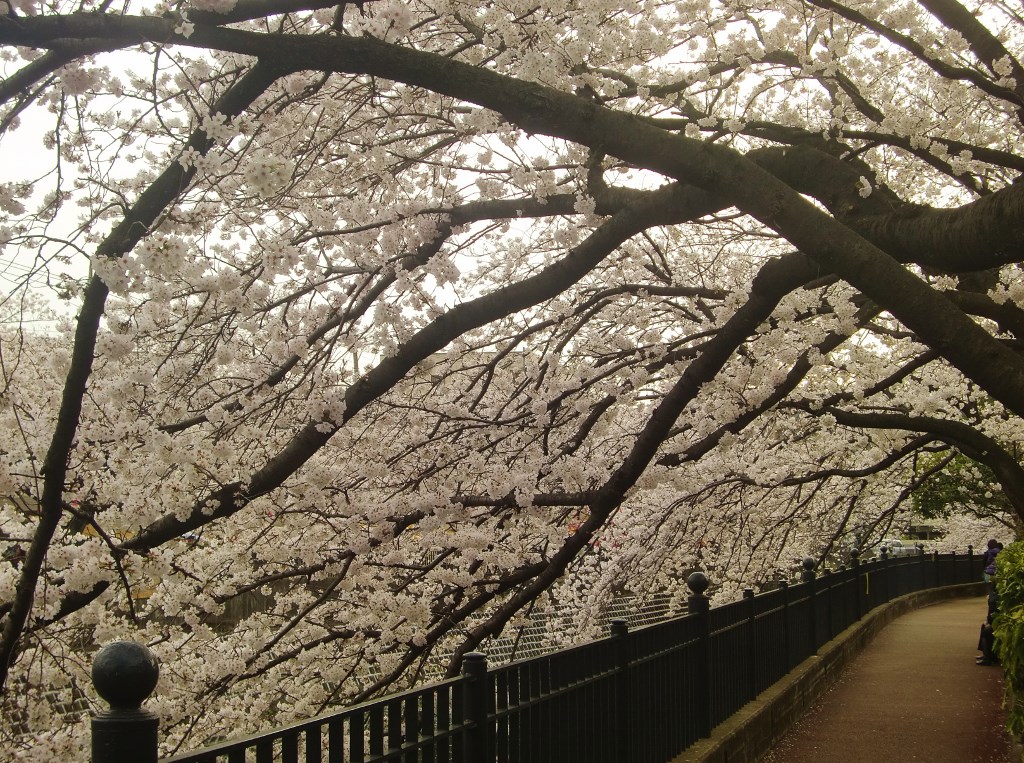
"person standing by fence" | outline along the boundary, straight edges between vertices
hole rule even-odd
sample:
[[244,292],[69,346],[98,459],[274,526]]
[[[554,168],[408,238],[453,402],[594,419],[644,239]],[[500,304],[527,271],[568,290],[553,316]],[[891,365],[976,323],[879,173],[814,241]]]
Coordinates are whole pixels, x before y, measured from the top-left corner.
[[976,660],[976,664],[984,666],[989,665],[1000,665],[993,627],[993,619],[998,610],[998,596],[996,591],[994,578],[986,576],[989,582],[989,590],[987,602],[987,617],[981,628],[979,639],[978,648],[981,654]]
[[987,544],[987,548],[982,557],[983,577],[986,582],[990,581],[995,572],[995,559],[1002,547],[1001,543],[995,539],[990,539]]

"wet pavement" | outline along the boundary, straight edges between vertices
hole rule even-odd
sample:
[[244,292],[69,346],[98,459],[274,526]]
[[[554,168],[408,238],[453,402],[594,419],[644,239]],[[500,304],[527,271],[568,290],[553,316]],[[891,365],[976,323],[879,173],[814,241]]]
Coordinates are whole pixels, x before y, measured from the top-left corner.
[[986,613],[986,598],[972,597],[933,604],[903,615],[885,627],[843,673],[834,686],[818,700],[806,714],[761,761],[768,763],[889,763],[893,761],[929,761],[936,763],[1020,763],[1004,726],[1005,716],[1001,707],[1003,687],[1001,668],[976,665],[978,633]]

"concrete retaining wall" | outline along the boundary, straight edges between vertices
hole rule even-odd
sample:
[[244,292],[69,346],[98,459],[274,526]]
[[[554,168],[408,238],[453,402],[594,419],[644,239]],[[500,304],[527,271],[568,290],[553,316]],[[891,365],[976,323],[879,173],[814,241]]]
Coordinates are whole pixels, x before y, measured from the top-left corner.
[[980,582],[921,591],[903,596],[873,610],[847,629],[821,647],[818,654],[807,659],[716,728],[710,738],[702,740],[671,761],[671,763],[753,763],[766,753],[781,737],[837,679],[844,667],[852,661],[885,625],[906,612],[921,606],[956,597],[986,595],[986,583]]

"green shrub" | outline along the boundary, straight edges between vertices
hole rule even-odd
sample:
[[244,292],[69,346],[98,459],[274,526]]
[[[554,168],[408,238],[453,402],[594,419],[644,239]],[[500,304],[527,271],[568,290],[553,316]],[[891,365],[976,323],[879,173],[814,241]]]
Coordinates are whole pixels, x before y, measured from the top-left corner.
[[999,611],[994,620],[993,625],[1005,678],[1005,702],[1008,713],[1008,728],[1019,739],[1024,737],[1024,540],[1007,545],[996,558],[996,588],[999,599]]

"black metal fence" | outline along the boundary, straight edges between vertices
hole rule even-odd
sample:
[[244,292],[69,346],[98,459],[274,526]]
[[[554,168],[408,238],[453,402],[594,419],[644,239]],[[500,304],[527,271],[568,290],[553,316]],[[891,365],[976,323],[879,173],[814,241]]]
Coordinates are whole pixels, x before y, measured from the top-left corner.
[[[742,600],[710,610],[705,592],[709,583],[701,572],[690,575],[689,615],[630,630],[624,620],[614,620],[609,637],[542,656],[489,669],[483,653],[465,655],[462,676],[352,707],[343,711],[166,759],[162,763],[608,763],[664,763],[682,752],[870,610],[901,595],[928,588],[980,581],[981,560],[969,550],[967,554],[930,554],[857,562],[848,568],[816,576],[811,559],[806,562],[801,582],[756,595],[748,588]],[[93,763],[156,763],[156,718],[140,707],[155,684],[155,662],[144,646],[118,641],[100,651],[92,673],[99,692],[113,707],[93,718]]]

